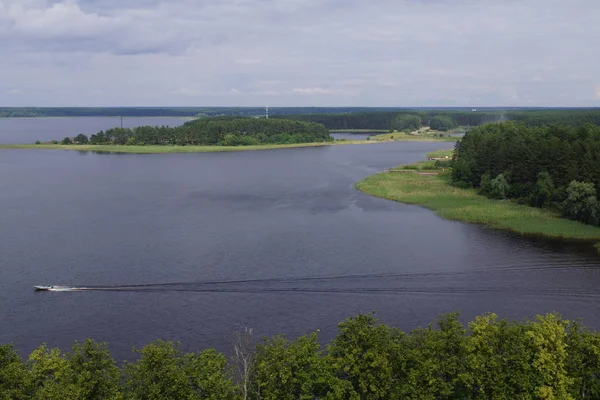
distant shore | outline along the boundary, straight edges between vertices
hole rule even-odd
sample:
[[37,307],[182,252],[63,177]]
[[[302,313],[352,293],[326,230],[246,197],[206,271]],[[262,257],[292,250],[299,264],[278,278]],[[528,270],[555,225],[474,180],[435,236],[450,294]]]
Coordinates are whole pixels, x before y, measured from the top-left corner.
[[239,151],[262,150],[288,148],[311,147],[319,147],[332,145],[332,142],[320,142],[318,143],[278,144],[268,145],[270,144],[247,146],[173,146],[143,145],[139,146],[113,145],[87,145],[33,144],[8,144],[0,145],[0,149],[26,149],[49,150],[91,151],[94,152],[119,153],[151,154],[168,153],[192,153],[215,152],[226,152]]
[[164,145],[166,146],[152,145],[129,146],[123,145],[72,145],[50,144],[0,144],[0,149],[19,149],[42,150],[58,150],[81,151],[87,151],[107,153],[124,153],[147,154],[174,153],[190,153],[223,152],[263,150],[293,148],[314,147],[323,147],[337,145],[368,144],[384,143],[384,141],[352,140],[344,140],[346,141],[301,143],[289,144],[268,144],[241,146],[176,146]]

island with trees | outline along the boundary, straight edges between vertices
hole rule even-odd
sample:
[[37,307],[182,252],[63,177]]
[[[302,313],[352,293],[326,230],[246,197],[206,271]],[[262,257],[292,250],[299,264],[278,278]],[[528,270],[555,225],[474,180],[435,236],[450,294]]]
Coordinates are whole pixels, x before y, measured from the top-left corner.
[[[212,145],[233,146],[268,144],[289,144],[333,141],[328,130],[323,126],[315,123],[307,122],[270,119],[246,118],[215,118],[194,120],[177,127],[155,126],[143,126],[129,129],[115,128],[93,134],[87,142],[83,135],[79,135],[73,141],[79,144],[78,137],[84,144],[99,145],[151,145],[208,146]],[[66,138],[67,144],[71,144],[71,139]]]
[[33,145],[0,145],[0,148],[27,148],[85,150],[115,152],[144,153],[195,152],[246,150],[293,147],[320,146],[331,144],[334,140],[331,136],[328,129],[318,123],[288,120],[257,118],[216,117],[205,119],[196,119],[175,127],[161,126],[143,126],[132,128],[114,128],[98,132],[89,136],[82,133],[75,136],[44,143],[38,141]]

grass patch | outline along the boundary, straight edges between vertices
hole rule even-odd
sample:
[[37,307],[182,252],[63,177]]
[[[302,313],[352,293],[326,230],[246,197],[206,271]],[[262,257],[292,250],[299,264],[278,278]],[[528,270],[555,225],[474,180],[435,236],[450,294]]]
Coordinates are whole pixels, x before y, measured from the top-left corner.
[[112,153],[156,154],[163,153],[192,153],[246,151],[293,148],[312,147],[321,147],[335,145],[370,144],[381,143],[386,141],[358,140],[340,140],[332,142],[319,142],[288,144],[267,144],[243,146],[178,146],[168,145],[164,146],[152,145],[131,146],[121,145],[67,145],[43,143],[44,144],[0,144],[0,149],[38,149],[61,150],[88,151]]
[[446,136],[442,137],[436,136],[433,134],[410,134],[402,132],[395,132],[393,133],[389,133],[372,136],[369,140],[382,141],[404,141],[427,142],[455,142],[459,139],[456,137],[450,137]]
[[449,160],[451,160],[453,155],[454,150],[452,149],[442,149],[444,150],[440,150],[429,152],[425,155],[429,158],[443,158],[448,157]]
[[[439,215],[447,219],[480,224],[525,235],[531,235],[565,239],[591,240],[600,241],[600,228],[561,218],[558,214],[550,211],[516,204],[509,201],[492,200],[477,194],[475,189],[461,189],[449,185],[450,172],[443,172],[435,176],[407,173],[382,173],[370,176],[356,184],[357,189],[374,196],[425,207],[434,211]],[[428,170],[430,161],[406,166],[411,169]]]
[[[224,152],[273,149],[328,146],[334,144],[331,142],[319,142],[317,143],[279,144],[272,144],[245,146],[155,146],[151,145],[135,146],[103,145],[71,145],[49,144],[42,144],[38,145],[30,144],[0,145],[0,149],[39,149],[62,150],[91,151],[100,152],[123,153],[149,154],[162,153],[190,153],[213,152]],[[353,141],[349,141],[348,144],[353,144]]]

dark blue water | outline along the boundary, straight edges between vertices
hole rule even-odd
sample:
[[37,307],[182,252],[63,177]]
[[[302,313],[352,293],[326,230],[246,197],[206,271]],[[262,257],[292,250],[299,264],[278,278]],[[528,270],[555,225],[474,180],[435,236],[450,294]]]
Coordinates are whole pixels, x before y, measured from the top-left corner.
[[[32,144],[38,140],[42,142],[54,140],[61,140],[66,137],[73,137],[80,133],[90,136],[100,131],[121,126],[121,119],[117,117],[74,117],[70,118],[0,118],[0,144]],[[179,126],[190,119],[176,117],[124,117],[122,121],[125,128],[148,125],[157,126]]]
[[[570,245],[527,240],[468,224],[446,221],[427,210],[371,197],[354,190],[355,181],[394,165],[421,160],[426,152],[452,143],[392,143],[211,154],[132,155],[42,150],[0,150],[0,343],[12,342],[25,355],[42,342],[68,349],[74,340],[89,338],[108,342],[117,359],[132,357],[131,348],[158,338],[181,341],[185,350],[197,350],[212,346],[227,352],[232,331],[243,326],[253,327],[258,336],[282,333],[294,337],[320,328],[323,341],[334,336],[337,323],[350,316],[374,310],[383,321],[407,330],[433,321],[441,313],[462,310],[464,321],[489,310],[514,320],[556,310],[569,318],[582,317],[590,327],[599,328],[600,263],[597,256]],[[94,287],[98,290],[35,293],[31,287],[40,284]]]

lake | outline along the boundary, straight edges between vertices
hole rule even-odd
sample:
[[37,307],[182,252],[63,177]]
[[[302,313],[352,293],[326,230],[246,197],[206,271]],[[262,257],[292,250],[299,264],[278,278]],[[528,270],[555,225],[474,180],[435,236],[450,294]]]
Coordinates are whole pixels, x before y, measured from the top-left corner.
[[[113,355],[120,360],[133,357],[130,349],[158,338],[181,341],[184,351],[212,347],[229,352],[232,331],[251,326],[257,336],[280,334],[294,337],[320,329],[323,343],[335,335],[337,323],[358,313],[374,311],[385,322],[408,330],[431,323],[439,314],[461,310],[464,322],[488,310],[511,319],[533,318],[538,313],[556,311],[568,318],[582,318],[591,328],[599,329],[600,262],[597,254],[580,246],[557,242],[528,240],[482,227],[443,220],[428,210],[371,197],[355,190],[354,182],[395,165],[419,161],[428,152],[453,143],[389,143],[226,153],[136,155],[44,150],[0,150],[0,322],[0,343],[14,343],[24,356],[43,342],[66,349],[75,341],[89,338],[109,342]],[[71,292],[33,292],[34,284],[64,285],[91,289]]]
[[[120,117],[77,117],[67,118],[57,117],[55,118],[0,118],[0,144],[32,144],[38,140],[42,142],[54,140],[61,140],[66,137],[73,137],[80,133],[90,136],[100,131],[122,126]],[[123,117],[123,128],[129,128],[146,125],[169,126],[178,126],[191,119],[179,117]]]

